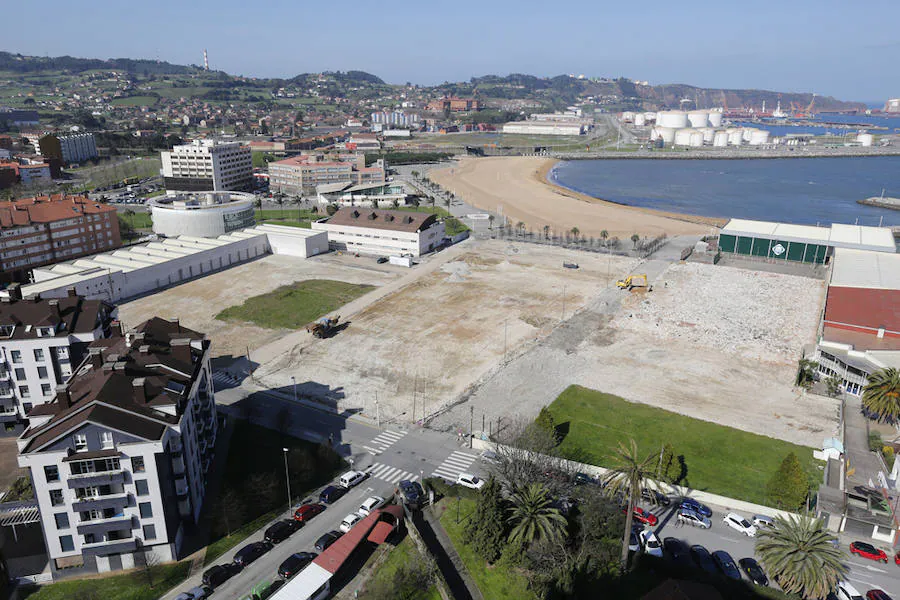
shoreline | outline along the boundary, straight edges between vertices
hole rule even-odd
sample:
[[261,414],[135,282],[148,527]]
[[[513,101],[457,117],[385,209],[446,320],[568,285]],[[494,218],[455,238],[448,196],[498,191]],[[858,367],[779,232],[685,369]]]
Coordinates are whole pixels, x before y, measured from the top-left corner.
[[561,160],[734,160],[763,159],[767,160],[788,159],[857,158],[900,157],[900,147],[832,148],[811,148],[807,146],[797,150],[780,149],[776,150],[752,149],[748,147],[744,149],[729,148],[703,149],[693,148],[689,150],[674,151],[669,149],[634,151],[561,152],[552,153],[552,157]]

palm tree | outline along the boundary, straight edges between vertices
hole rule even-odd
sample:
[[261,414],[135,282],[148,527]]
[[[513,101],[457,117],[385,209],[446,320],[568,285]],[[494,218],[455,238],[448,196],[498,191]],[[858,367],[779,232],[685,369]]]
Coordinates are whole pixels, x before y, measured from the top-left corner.
[[641,240],[639,235],[635,233],[630,238],[633,243],[633,248],[636,248],[637,242]]
[[419,173],[417,170],[413,170],[412,169],[411,174],[414,179],[418,179],[419,177]]
[[545,488],[540,483],[532,483],[525,487],[517,489],[511,496],[511,505],[507,521],[513,525],[508,539],[512,542],[519,542],[527,544],[540,539],[556,539],[561,535],[567,524],[566,519],[560,514],[559,510],[551,506],[552,502]]
[[492,229],[493,227],[493,223],[495,219],[495,215],[491,214],[490,213],[488,217],[489,223],[489,228]]
[[580,232],[579,228],[575,227],[574,227],[570,230],[575,240],[577,241],[579,236]]
[[880,422],[895,423],[900,419],[900,370],[892,367],[879,370],[871,374],[863,391],[862,402],[864,412],[870,417]]
[[655,451],[643,459],[639,456],[636,441],[632,438],[628,446],[621,442],[615,453],[615,458],[612,467],[604,479],[605,488],[610,497],[614,498],[620,495],[628,499],[621,557],[621,567],[623,571],[627,569],[628,551],[632,526],[633,510],[636,505],[642,489],[648,484],[648,477],[652,476],[658,462],[658,456]]
[[836,538],[827,530],[823,519],[803,516],[787,518],[776,517],[774,527],[760,532],[756,546],[756,553],[767,572],[774,577],[785,592],[799,595],[804,598],[825,598],[847,574],[849,568],[843,563],[844,553],[833,544]]
[[254,201],[254,205],[256,210],[257,210],[257,216],[256,220],[259,221],[260,219],[261,214],[262,200],[260,197],[256,197]]
[[604,245],[606,244],[606,240],[608,239],[609,235],[608,231],[604,229],[600,232],[600,236],[603,241]]
[[282,221],[284,218],[284,195],[281,191],[275,193],[274,199],[281,209],[281,213]]
[[550,238],[549,234],[550,228],[550,226],[549,225],[545,225],[543,228],[544,237],[549,240]]
[[795,385],[807,388],[812,385],[815,380],[818,363],[812,360],[805,358],[801,358],[798,363],[798,371],[795,383]]

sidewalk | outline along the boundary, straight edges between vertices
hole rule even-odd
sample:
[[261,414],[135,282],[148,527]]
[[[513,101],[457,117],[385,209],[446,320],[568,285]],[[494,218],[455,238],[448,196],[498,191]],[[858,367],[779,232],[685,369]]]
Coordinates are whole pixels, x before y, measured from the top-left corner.
[[845,426],[844,447],[849,466],[847,479],[851,486],[858,485],[880,488],[878,474],[884,470],[880,460],[869,448],[868,438],[869,430],[867,418],[861,413],[861,399],[848,396],[845,406],[844,417]]

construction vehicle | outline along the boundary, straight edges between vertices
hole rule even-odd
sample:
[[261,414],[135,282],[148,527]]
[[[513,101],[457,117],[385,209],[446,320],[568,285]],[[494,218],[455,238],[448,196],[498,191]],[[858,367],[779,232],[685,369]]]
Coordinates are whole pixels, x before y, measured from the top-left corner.
[[339,321],[340,315],[333,318],[322,318],[315,322],[309,324],[306,328],[307,332],[312,333],[315,337],[320,339],[328,337],[333,332]]
[[630,290],[636,287],[648,287],[647,274],[631,274],[625,278],[617,281],[616,286],[621,289],[625,289]]

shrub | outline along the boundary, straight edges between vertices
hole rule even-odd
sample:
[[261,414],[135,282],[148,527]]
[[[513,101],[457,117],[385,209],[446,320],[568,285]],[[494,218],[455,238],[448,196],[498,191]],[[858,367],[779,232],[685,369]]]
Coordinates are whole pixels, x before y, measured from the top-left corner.
[[870,432],[868,436],[869,448],[873,452],[877,452],[884,446],[881,435],[877,432]]
[[885,445],[881,450],[885,463],[891,469],[894,460],[895,454],[894,447]]
[[807,497],[809,489],[808,480],[796,455],[792,451],[785,458],[777,471],[768,483],[768,493],[773,502],[780,508],[787,510],[796,510]]

